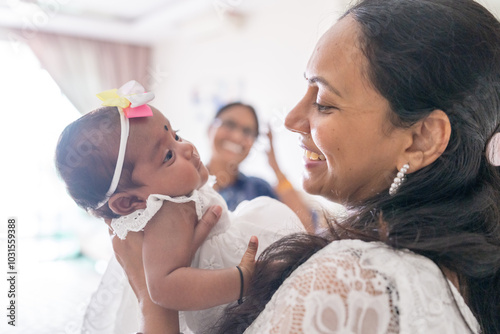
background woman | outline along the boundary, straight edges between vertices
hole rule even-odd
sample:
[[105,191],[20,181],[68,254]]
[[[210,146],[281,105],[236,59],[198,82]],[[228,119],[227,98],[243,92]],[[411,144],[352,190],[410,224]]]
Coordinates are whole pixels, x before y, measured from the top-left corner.
[[246,159],[255,141],[259,135],[259,123],[256,111],[252,106],[237,102],[233,102],[222,107],[217,111],[208,131],[212,154],[207,166],[211,175],[216,175],[217,181],[214,187],[223,197],[227,202],[229,210],[233,211],[242,201],[253,199],[260,196],[266,196],[278,199],[290,207],[299,217],[305,226],[309,226],[308,232],[314,233],[316,224],[315,214],[289,182],[279,167],[275,157],[271,131],[268,132],[269,143],[268,160],[270,165],[273,170],[278,181],[277,185],[273,188],[264,180],[260,178],[243,174],[239,169],[240,164]]

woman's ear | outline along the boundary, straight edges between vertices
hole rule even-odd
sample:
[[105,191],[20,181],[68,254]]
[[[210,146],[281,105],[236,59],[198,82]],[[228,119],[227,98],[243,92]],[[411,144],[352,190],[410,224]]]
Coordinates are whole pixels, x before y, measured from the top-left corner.
[[410,171],[413,172],[429,165],[435,161],[445,150],[448,145],[451,133],[451,125],[448,117],[446,113],[439,109],[436,109],[424,119],[420,121],[412,127],[412,144],[406,149],[409,159],[407,162],[403,162],[401,165],[408,162],[410,163]]
[[108,202],[109,206],[114,213],[120,215],[120,216],[127,215],[137,210],[146,208],[146,201],[129,192],[120,192],[112,195]]

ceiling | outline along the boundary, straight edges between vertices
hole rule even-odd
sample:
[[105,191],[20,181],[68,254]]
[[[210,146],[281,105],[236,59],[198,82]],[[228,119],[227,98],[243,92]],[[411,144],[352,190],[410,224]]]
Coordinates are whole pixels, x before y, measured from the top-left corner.
[[[28,34],[38,31],[46,31],[92,38],[147,45],[152,45],[178,33],[181,28],[185,30],[188,26],[198,32],[209,30],[216,26],[221,26],[229,21],[235,23],[241,22],[255,11],[262,10],[267,5],[278,0],[0,0],[0,27],[11,27],[20,28]],[[500,12],[500,0],[477,0],[483,4],[499,16]]]
[[175,34],[180,26],[191,20],[202,17],[206,23],[208,16],[214,25],[227,19],[231,20],[237,17],[244,17],[272,0],[133,0],[0,0],[0,27],[13,27],[22,29],[29,33],[35,31],[45,31],[101,39],[148,45],[153,44]]

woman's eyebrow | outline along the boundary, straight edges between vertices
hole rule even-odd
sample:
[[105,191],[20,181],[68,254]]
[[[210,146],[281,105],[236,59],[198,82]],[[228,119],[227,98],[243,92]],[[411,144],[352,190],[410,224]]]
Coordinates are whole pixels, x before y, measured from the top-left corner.
[[304,77],[308,82],[310,84],[320,83],[321,85],[325,86],[328,90],[337,95],[340,97],[342,97],[342,96],[338,90],[330,84],[324,78],[319,76],[315,76],[310,78],[307,78],[306,74],[304,72]]

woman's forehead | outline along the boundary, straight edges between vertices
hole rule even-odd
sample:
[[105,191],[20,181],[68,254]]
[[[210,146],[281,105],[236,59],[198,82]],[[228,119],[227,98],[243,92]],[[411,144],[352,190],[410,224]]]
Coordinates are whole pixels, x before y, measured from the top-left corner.
[[360,49],[359,37],[361,32],[360,31],[359,26],[353,18],[348,15],[340,20],[325,32],[318,42],[310,59],[308,64],[308,68],[313,67],[319,62],[329,62],[338,60],[340,57],[350,61],[360,61],[363,55]]
[[252,111],[248,107],[244,106],[238,106],[234,106],[230,108],[219,114],[218,118],[225,120],[230,119],[235,121],[239,123],[251,123],[254,127],[257,124],[256,117]]
[[228,108],[222,112],[218,115],[218,118],[229,117],[236,117],[236,115],[241,114],[246,114],[253,115],[252,111],[246,106],[240,105],[236,105],[229,108]]

